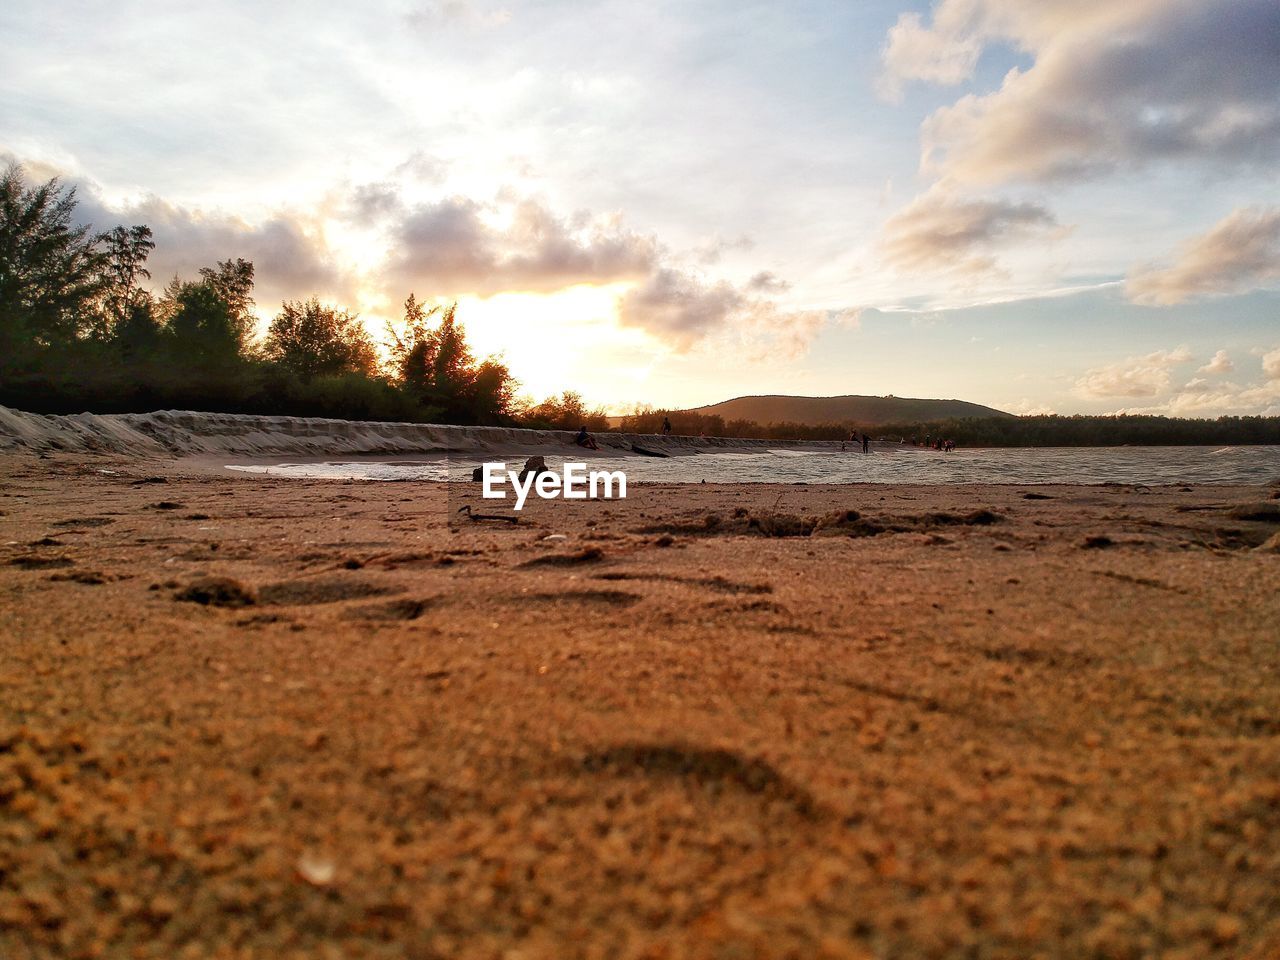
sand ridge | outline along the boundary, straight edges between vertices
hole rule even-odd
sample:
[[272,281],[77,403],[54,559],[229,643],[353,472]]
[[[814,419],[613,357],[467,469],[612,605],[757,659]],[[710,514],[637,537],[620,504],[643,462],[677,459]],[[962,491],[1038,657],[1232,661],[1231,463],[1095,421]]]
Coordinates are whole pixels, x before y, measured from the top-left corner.
[[1280,889],[1280,571],[1272,488],[636,486],[624,503],[531,502],[520,524],[466,522],[454,508],[475,491],[415,483],[326,482],[220,475],[182,462],[60,455],[0,459],[0,953],[7,957],[1272,957],[1280,948],[1275,889]]
[[39,415],[0,406],[0,452],[124,454],[148,458],[167,456],[219,458],[229,456],[263,458],[404,457],[465,452],[493,456],[572,452],[575,457],[589,459],[594,455],[628,453],[638,444],[647,450],[671,456],[718,450],[761,450],[798,447],[830,450],[840,446],[832,442],[684,436],[606,432],[598,435],[599,454],[573,445],[573,431],[364,421],[169,410],[134,414]]

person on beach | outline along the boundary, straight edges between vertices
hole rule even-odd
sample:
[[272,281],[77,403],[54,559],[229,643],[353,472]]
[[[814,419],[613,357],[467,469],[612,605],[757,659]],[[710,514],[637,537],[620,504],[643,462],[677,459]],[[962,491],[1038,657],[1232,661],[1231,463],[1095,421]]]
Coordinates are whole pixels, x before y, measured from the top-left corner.
[[598,445],[588,432],[587,427],[583,425],[576,436],[574,442],[581,447],[593,450],[599,450]]
[[662,433],[664,436],[670,434],[672,429],[671,423],[668,417],[664,417],[662,428]]
[[865,432],[862,436],[861,440],[863,452],[865,454],[869,453],[869,449],[870,437]]

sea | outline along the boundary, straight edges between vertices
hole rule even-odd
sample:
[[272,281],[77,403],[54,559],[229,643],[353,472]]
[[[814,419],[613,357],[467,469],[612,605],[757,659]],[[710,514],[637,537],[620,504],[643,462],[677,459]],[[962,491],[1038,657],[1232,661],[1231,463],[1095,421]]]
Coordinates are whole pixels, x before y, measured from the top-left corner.
[[[853,483],[924,484],[1130,484],[1153,485],[1202,484],[1254,484],[1280,481],[1280,446],[1040,448],[990,448],[958,449],[947,453],[906,446],[878,444],[867,454],[857,451],[779,449],[689,454],[663,458],[598,455],[580,458],[546,455],[547,465],[558,472],[563,462],[586,462],[588,470],[623,470],[629,482],[846,484]],[[340,460],[262,464],[228,464],[228,469],[275,476],[317,479],[384,481],[468,481],[485,456],[476,454],[412,460]],[[525,458],[507,460],[509,469],[519,469]]]

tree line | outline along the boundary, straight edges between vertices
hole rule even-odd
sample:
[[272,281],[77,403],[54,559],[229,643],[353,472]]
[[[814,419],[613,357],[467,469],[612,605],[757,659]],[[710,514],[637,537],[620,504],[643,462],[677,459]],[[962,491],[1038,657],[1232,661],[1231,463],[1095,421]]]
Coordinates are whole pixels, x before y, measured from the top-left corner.
[[1015,417],[962,418],[869,425],[852,421],[818,424],[778,422],[765,425],[740,419],[726,421],[721,415],[639,407],[630,414],[617,419],[617,430],[639,433],[660,433],[665,418],[669,420],[676,435],[772,439],[845,441],[854,433],[871,435],[874,439],[901,442],[949,439],[963,446],[1002,447],[1074,446],[1280,444],[1280,417],[1246,416],[1225,416],[1212,420],[1142,415],[1042,415]]
[[1039,415],[1010,418],[969,418],[887,425],[877,428],[875,434],[898,438],[949,438],[964,446],[1007,447],[1036,447],[1236,445],[1280,445],[1280,417],[1246,416],[1224,416],[1211,420],[1129,414],[1109,416],[1073,415]]

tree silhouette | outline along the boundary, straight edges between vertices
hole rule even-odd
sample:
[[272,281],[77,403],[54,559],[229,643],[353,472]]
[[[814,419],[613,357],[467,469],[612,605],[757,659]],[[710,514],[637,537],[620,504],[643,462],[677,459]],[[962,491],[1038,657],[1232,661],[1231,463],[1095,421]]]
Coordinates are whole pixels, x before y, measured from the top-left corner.
[[[447,421],[465,423],[493,423],[511,415],[515,384],[507,366],[491,356],[478,364],[467,342],[464,326],[456,318],[457,305],[425,307],[411,293],[406,301],[402,332],[388,323],[390,340],[387,345],[391,374],[400,388],[425,406],[440,410]],[[435,328],[428,326],[428,317],[441,316]]]
[[[602,409],[589,409],[578,392],[565,390],[560,396],[550,397],[525,412],[522,418],[529,426],[546,429],[557,429],[576,430],[582,426],[587,426],[589,430],[597,432],[608,429],[609,425],[607,417]],[[644,432],[658,432],[656,429]]]
[[294,301],[284,303],[281,311],[271,322],[264,348],[264,357],[294,373],[305,383],[318,376],[356,373],[371,376],[377,371],[378,359],[374,344],[358,318],[347,311],[323,305],[314,297],[306,302]]
[[74,343],[87,329],[91,318],[87,308],[103,288],[103,256],[97,249],[87,227],[74,225],[72,218],[76,202],[74,188],[64,188],[56,178],[35,187],[28,187],[16,164],[0,175],[0,370],[14,371],[30,369],[46,351]]
[[123,323],[141,302],[149,301],[150,297],[140,286],[140,281],[152,277],[144,264],[155,246],[150,228],[144,225],[136,225],[131,228],[120,226],[97,236],[94,241],[102,246],[101,306],[94,324],[94,333],[101,339],[106,339],[117,325]]
[[253,338],[256,320],[252,312],[254,301],[251,296],[255,275],[254,264],[241,258],[218,261],[215,268],[204,267],[199,270],[200,277],[227,305],[234,329],[242,351],[248,348]]
[[124,363],[132,366],[153,361],[157,358],[163,342],[163,330],[155,315],[151,299],[140,299],[131,304],[127,313],[112,329],[111,339]]
[[427,325],[427,319],[442,310],[438,305],[427,309],[410,293],[404,304],[403,332],[398,330],[391,322],[387,322],[389,367],[393,376],[405,389],[424,397],[432,391],[436,348],[432,332]]
[[166,325],[170,347],[178,364],[190,368],[227,367],[242,359],[240,339],[236,323],[227,304],[209,284],[179,281],[175,290],[171,284],[168,293],[172,296],[173,306]]

